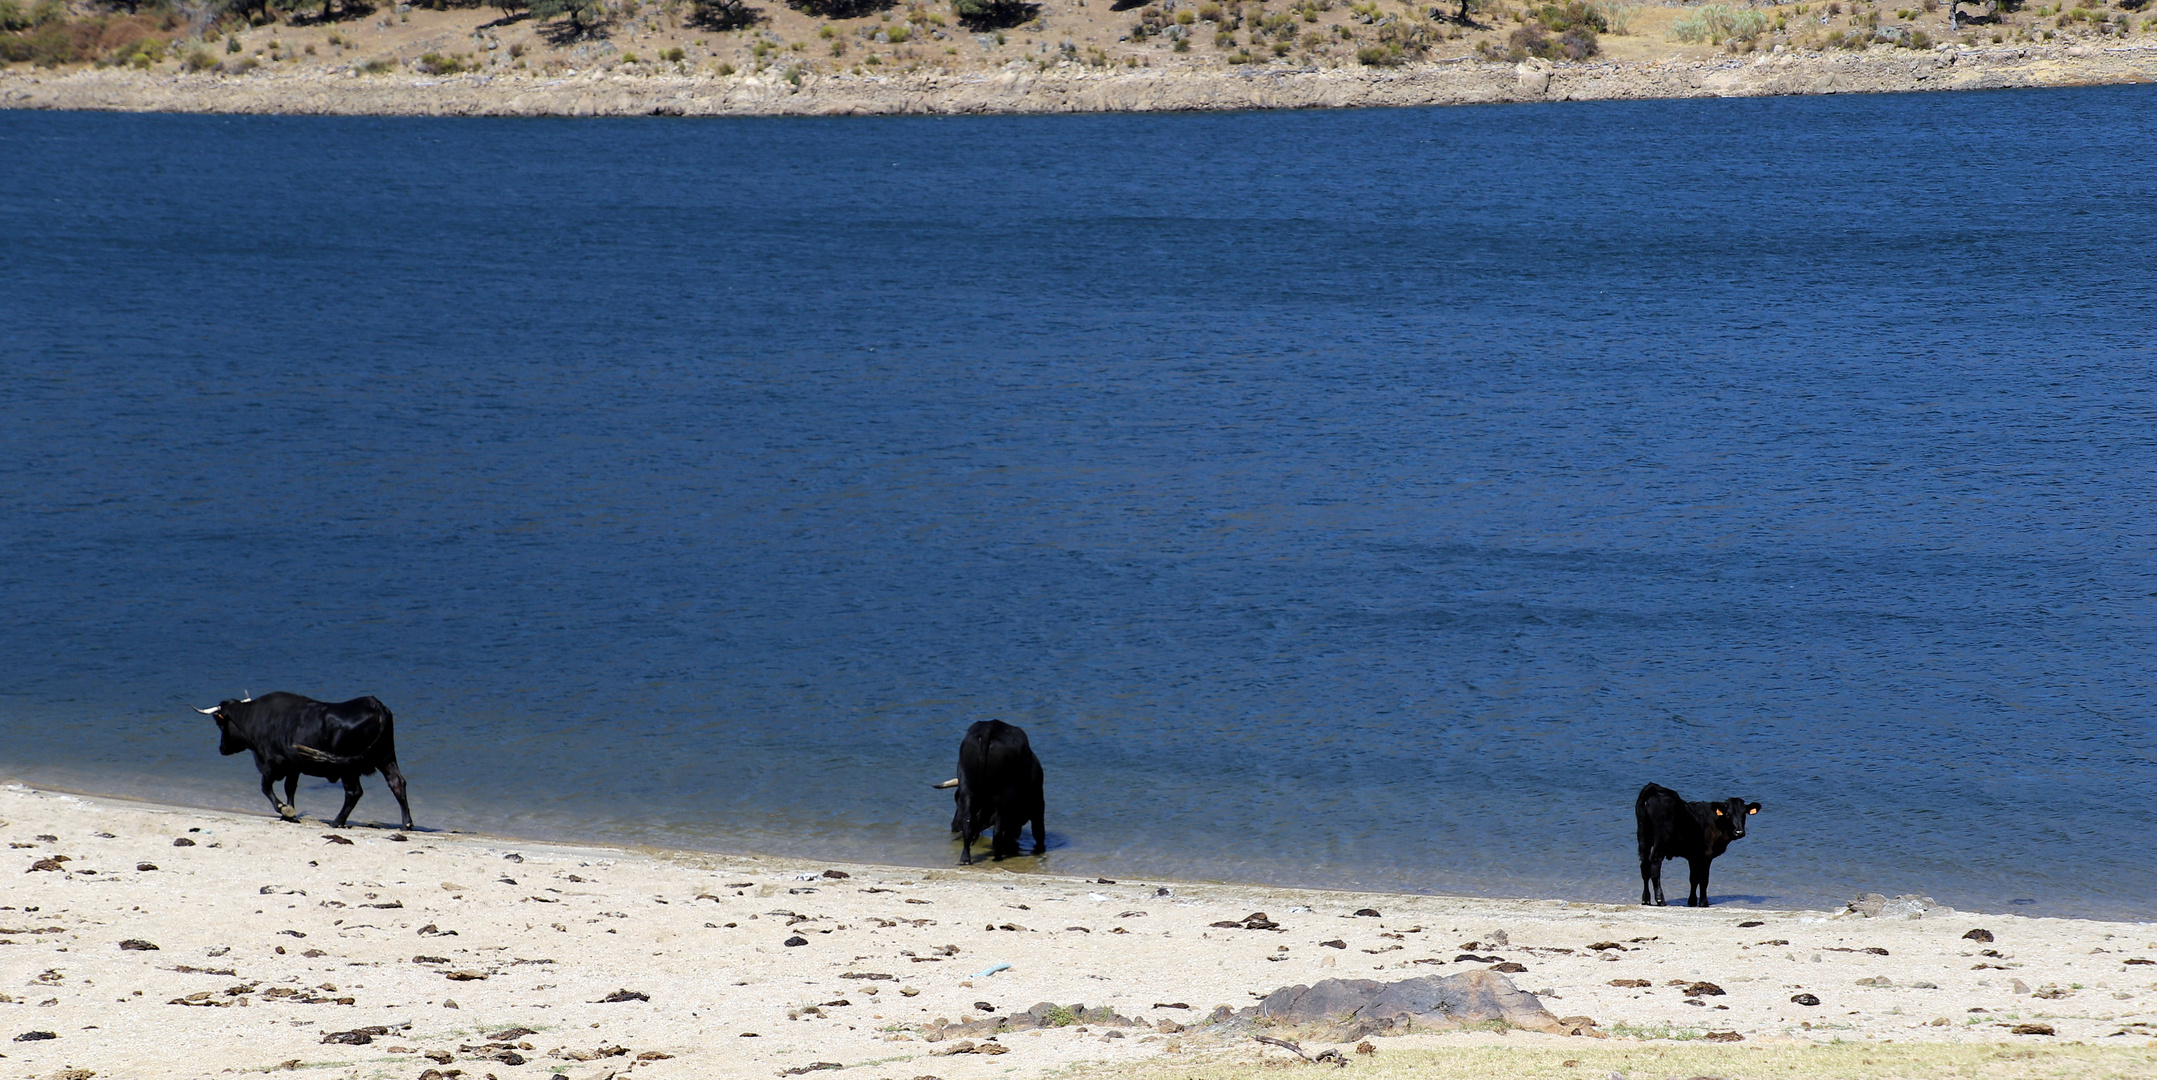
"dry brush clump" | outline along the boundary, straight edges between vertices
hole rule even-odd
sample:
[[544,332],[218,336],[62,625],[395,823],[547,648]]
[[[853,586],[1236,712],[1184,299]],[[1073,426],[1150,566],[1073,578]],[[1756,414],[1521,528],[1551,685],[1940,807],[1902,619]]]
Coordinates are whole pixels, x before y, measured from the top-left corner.
[[745,0],[691,0],[689,7],[689,24],[696,27],[723,32],[745,29],[763,20],[764,16],[761,10],[748,6]]
[[1671,36],[1676,41],[1717,44],[1733,40],[1750,41],[1767,31],[1769,22],[1765,14],[1755,9],[1734,7],[1726,4],[1710,4],[1676,20],[1671,26]]
[[29,62],[44,68],[80,63],[147,68],[164,60],[187,30],[185,21],[176,10],[164,8],[128,14],[101,14],[71,20],[64,5],[55,0],[43,0],[26,10],[17,0],[0,0],[0,62]]
[[1478,52],[1487,59],[1518,62],[1531,58],[1580,61],[1600,53],[1599,33],[1608,32],[1610,24],[1604,7],[1582,0],[1567,0],[1563,3],[1551,3],[1523,12],[1524,23],[1510,33],[1503,47],[1488,41],[1478,44]]

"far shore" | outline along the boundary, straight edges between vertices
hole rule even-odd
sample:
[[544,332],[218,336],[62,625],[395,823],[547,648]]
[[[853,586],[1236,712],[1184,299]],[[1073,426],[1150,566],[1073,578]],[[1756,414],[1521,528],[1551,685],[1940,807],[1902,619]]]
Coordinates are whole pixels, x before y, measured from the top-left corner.
[[1580,1076],[1647,1068],[1645,1075],[1942,1075],[1980,1067],[1984,1076],[2157,1075],[2157,925],[1941,911],[1910,919],[1845,912],[1665,908],[1061,877],[1014,863],[928,869],[525,842],[463,833],[415,832],[133,803],[10,786],[0,789],[0,834],[18,863],[0,905],[0,1055],[23,1077],[194,1076],[259,1072],[439,1080],[844,1074],[895,1080],[915,1078],[1268,1075],[1291,1052],[1256,1040],[1250,1005],[1274,989],[1332,978],[1384,980],[1496,970],[1580,1034],[1520,1030],[1424,1031],[1335,1048],[1378,1076]]
[[[992,30],[960,18],[953,0],[769,0],[590,0],[602,14],[583,31],[518,10],[521,0],[488,7],[339,0],[266,8],[255,25],[188,14],[199,0],[150,0],[140,16],[115,16],[91,0],[45,0],[71,11],[69,24],[0,34],[0,45],[41,58],[0,66],[0,108],[242,114],[513,116],[988,114],[1338,108],[2053,87],[2157,82],[2157,10],[2142,0],[2025,2],[1820,0],[1760,6],[1468,0],[1250,0],[1043,0],[1004,7],[1025,17]],[[60,30],[119,45],[63,48]],[[1587,39],[1553,37],[1562,26]]]
[[302,72],[259,72],[241,76],[148,73],[116,68],[58,73],[17,70],[0,71],[0,107],[21,109],[250,114],[457,116],[573,116],[928,115],[1199,111],[1293,108],[1343,108],[1997,89],[2157,82],[2157,44],[2108,47],[2046,44],[1957,47],[1919,54],[1894,49],[1860,53],[1678,56],[1664,59],[1505,63],[1467,57],[1395,68],[1295,67],[1002,70],[959,74],[933,71],[884,75],[697,74],[586,69],[562,75],[510,72],[435,77],[409,74],[352,76]]

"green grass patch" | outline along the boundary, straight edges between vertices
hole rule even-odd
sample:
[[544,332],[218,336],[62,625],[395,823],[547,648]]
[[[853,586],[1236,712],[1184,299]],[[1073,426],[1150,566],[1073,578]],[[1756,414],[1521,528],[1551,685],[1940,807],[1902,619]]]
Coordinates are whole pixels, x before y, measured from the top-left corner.
[[1689,1041],[1699,1039],[1704,1033],[1698,1029],[1665,1025],[1635,1025],[1622,1023],[1613,1024],[1608,1033],[1616,1037],[1644,1040]]

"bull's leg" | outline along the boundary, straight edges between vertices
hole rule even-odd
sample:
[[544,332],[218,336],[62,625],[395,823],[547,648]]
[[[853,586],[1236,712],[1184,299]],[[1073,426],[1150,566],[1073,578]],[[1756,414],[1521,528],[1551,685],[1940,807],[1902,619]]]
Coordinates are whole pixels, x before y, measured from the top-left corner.
[[1006,807],[1000,807],[994,821],[994,832],[991,843],[992,861],[1001,861],[1008,856],[1015,856],[1018,848],[1017,837],[1020,826],[1016,816]]
[[958,799],[957,813],[955,820],[961,823],[961,865],[971,865],[971,849],[979,834],[979,823],[976,819],[966,791],[962,785]]
[[301,775],[295,772],[284,777],[285,805],[291,809],[291,818],[297,821],[296,798],[296,791]]
[[1037,856],[1046,853],[1046,835],[1043,820],[1045,811],[1038,806],[1034,811],[1031,821],[1031,826],[1035,842],[1031,853]]
[[343,805],[332,824],[333,828],[345,828],[350,813],[363,794],[363,791],[358,774],[348,774],[343,779],[345,796]]
[[[298,821],[296,810],[288,801],[280,801],[275,794],[273,788],[279,776],[276,772],[265,769],[262,775],[261,788],[263,794],[277,812],[281,818],[290,821]],[[288,782],[288,792],[294,789]]]
[[406,794],[406,783],[396,762],[390,761],[382,764],[380,770],[386,784],[400,806],[402,826],[403,830],[412,830],[414,826]]
[[1690,886],[1687,907],[1709,907],[1707,890],[1711,860],[1702,859],[1697,861],[1689,860],[1690,872]]

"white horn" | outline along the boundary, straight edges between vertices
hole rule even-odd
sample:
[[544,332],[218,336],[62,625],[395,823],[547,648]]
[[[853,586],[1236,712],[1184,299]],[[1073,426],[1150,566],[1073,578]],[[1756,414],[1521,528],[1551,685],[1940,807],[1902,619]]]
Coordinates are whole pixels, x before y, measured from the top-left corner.
[[196,711],[205,715],[216,715],[219,708],[213,707],[211,708],[206,708],[196,709]]
[[932,786],[936,789],[947,789],[956,787],[960,781],[956,778],[954,778]]

